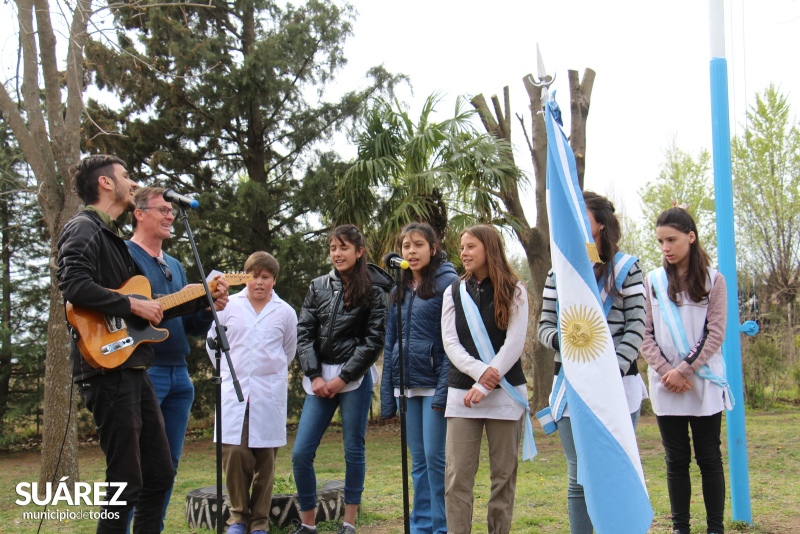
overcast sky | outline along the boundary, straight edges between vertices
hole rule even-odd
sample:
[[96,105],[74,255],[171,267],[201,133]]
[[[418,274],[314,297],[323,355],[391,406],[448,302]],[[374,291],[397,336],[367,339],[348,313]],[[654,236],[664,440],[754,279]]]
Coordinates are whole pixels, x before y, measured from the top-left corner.
[[[384,64],[388,71],[410,75],[414,93],[401,95],[416,117],[425,98],[435,90],[445,96],[438,109],[442,118],[452,114],[457,96],[483,93],[487,99],[510,86],[512,111],[529,118],[527,97],[521,80],[527,73],[536,73],[536,43],[540,44],[547,71],[557,76],[554,86],[567,123],[569,119],[568,69],[597,71],[587,126],[586,187],[613,197],[631,214],[639,214],[639,188],[658,175],[664,150],[674,137],[679,147],[694,154],[711,147],[709,67],[709,20],[707,0],[492,0],[349,0],[359,13],[345,51],[349,63],[328,96],[365,85],[364,74],[371,65]],[[800,71],[796,59],[800,46],[800,0],[725,0],[726,39],[729,76],[732,133],[741,135],[747,107],[770,82],[789,95],[795,118],[800,114]],[[17,37],[10,24],[0,29],[0,63],[6,80],[16,68]],[[512,131],[520,165],[532,173],[530,159],[518,122],[513,120]],[[336,147],[345,157],[355,157],[355,147],[339,142]],[[9,4],[2,4],[2,15],[15,16]]]
[[[536,42],[540,45],[547,73],[555,73],[559,104],[569,121],[568,70],[591,68],[597,72],[587,126],[586,187],[622,200],[626,210],[638,212],[640,186],[657,176],[664,150],[675,136],[678,146],[692,153],[711,148],[709,65],[710,51],[708,1],[699,0],[649,1],[629,0],[581,1],[505,0],[350,0],[360,13],[345,52],[350,63],[340,81],[352,89],[369,66],[383,63],[389,71],[410,75],[415,95],[407,97],[413,117],[417,115],[426,96],[435,90],[448,95],[439,108],[443,116],[452,112],[456,96],[483,93],[486,99],[510,86],[512,111],[529,117],[527,97],[521,79],[528,73],[536,74]],[[800,48],[800,2],[788,0],[725,0],[725,11],[732,133],[742,133],[746,107],[754,102],[754,94],[773,82],[789,95],[795,117],[800,109],[800,71],[796,58]],[[519,163],[530,166],[528,152],[516,118],[512,126]]]

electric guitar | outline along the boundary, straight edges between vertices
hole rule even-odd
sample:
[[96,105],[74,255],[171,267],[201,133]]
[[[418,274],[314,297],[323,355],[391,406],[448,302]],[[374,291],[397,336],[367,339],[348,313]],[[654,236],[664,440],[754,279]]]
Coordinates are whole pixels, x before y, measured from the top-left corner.
[[[145,319],[135,316],[125,319],[82,307],[75,307],[68,301],[66,307],[67,320],[77,334],[76,341],[83,357],[93,368],[112,369],[124,364],[140,343],[158,343],[168,338],[169,332],[164,328],[157,328]],[[152,301],[152,292],[150,283],[145,276],[135,275],[114,291],[134,298]],[[164,311],[193,300],[205,294],[203,284],[188,286],[178,292],[158,298]],[[224,277],[230,286],[241,285],[252,279],[252,274],[236,273],[224,273]],[[217,280],[213,280],[208,283],[212,292],[216,290]]]

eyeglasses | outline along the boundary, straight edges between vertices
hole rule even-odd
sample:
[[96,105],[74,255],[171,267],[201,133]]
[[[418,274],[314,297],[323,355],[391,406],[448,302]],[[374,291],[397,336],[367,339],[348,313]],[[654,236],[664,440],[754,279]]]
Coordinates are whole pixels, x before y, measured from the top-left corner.
[[177,216],[179,210],[170,208],[166,206],[153,207],[146,206],[138,209],[144,210],[151,209],[157,210],[163,216],[167,216],[167,214],[171,213],[173,217]]
[[154,257],[155,261],[157,262],[168,282],[171,282],[173,278],[173,275],[167,263],[160,257]]

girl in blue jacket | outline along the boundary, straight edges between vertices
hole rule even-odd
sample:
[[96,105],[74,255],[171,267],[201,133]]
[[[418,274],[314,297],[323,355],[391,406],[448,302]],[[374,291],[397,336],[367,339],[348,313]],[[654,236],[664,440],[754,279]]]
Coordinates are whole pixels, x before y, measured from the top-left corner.
[[446,260],[434,230],[427,223],[412,223],[403,228],[398,238],[403,258],[409,262],[409,269],[405,270],[403,283],[392,291],[386,333],[381,393],[381,414],[383,418],[391,418],[397,413],[400,390],[397,315],[397,299],[402,303],[401,332],[403,343],[404,374],[407,402],[406,420],[408,443],[412,458],[412,475],[414,491],[413,509],[410,520],[411,531],[416,534],[441,534],[447,532],[444,498],[445,445],[447,423],[444,416],[447,398],[447,384],[449,361],[444,351],[441,333],[442,297],[445,289],[459,279],[452,264]]

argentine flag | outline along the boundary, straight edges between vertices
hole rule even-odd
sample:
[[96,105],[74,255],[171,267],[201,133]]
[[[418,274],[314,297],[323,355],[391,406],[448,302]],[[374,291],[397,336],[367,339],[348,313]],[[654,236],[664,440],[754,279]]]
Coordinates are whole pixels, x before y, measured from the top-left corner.
[[559,329],[562,363],[566,379],[566,395],[578,462],[578,481],[584,488],[587,508],[595,530],[600,534],[641,534],[647,532],[654,516],[646,488],[634,430],[629,413],[612,338],[607,325],[590,259],[590,253],[595,250],[582,193],[579,189],[574,155],[561,128],[556,122],[549,103],[545,107],[545,120],[548,139],[547,180],[547,202],[550,225],[552,263],[558,287]]

